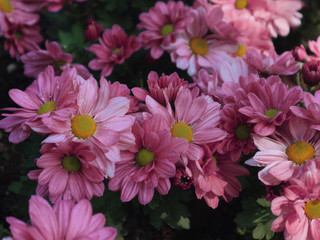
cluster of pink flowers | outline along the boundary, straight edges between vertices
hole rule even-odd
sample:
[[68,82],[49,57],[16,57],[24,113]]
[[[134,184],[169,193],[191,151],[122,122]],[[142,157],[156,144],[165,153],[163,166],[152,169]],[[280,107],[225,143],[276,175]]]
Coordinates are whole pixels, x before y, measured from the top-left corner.
[[[279,55],[275,52],[271,37],[286,36],[291,27],[298,27],[302,15],[298,12],[304,4],[299,0],[210,0],[197,0],[192,7],[184,5],[182,1],[166,3],[159,1],[146,13],[141,14],[138,29],[142,30],[138,37],[128,36],[118,24],[102,31],[102,26],[90,20],[86,33],[88,40],[100,40],[85,49],[97,55],[89,63],[89,69],[102,71],[99,85],[84,66],[72,63],[72,55],[64,53],[58,43],[46,41],[46,51],[35,48],[20,58],[25,64],[25,74],[36,79],[25,91],[10,89],[9,96],[20,108],[6,108],[0,127],[10,133],[9,140],[15,144],[26,140],[32,131],[47,137],[42,141],[41,157],[35,160],[38,169],[28,173],[30,179],[38,181],[37,194],[50,199],[55,205],[52,214],[52,236],[74,236],[72,225],[74,209],[81,205],[88,205],[87,199],[103,195],[105,188],[103,181],[107,178],[109,190],[121,192],[121,201],[126,202],[137,196],[142,205],[148,204],[153,198],[155,190],[166,196],[173,185],[185,189],[193,187],[198,199],[204,199],[210,208],[217,208],[220,200],[230,201],[239,195],[242,186],[236,177],[250,174],[241,163],[242,156],[253,154],[246,164],[263,168],[258,173],[259,180],[268,187],[282,184],[283,190],[279,196],[272,196],[271,210],[277,217],[272,224],[272,231],[284,231],[285,239],[319,239],[320,215],[320,90],[313,95],[303,91],[301,86],[290,87],[284,83],[279,75],[294,75],[301,69],[296,61],[304,61],[312,83],[320,81],[320,39],[309,42],[309,48],[315,55],[310,57],[303,46]],[[187,71],[195,83],[189,83],[174,73],[169,75],[150,72],[147,78],[148,89],[135,87],[131,90],[124,84],[110,82],[103,77],[111,75],[116,64],[121,64],[140,48],[150,49],[151,56],[157,60],[167,51],[176,67]],[[59,231],[60,223],[59,209],[63,206],[68,209],[71,225]],[[41,224],[31,219],[33,225],[30,231],[21,230],[21,235],[48,234],[40,231]],[[18,234],[24,223],[9,217],[13,235]],[[93,233],[100,236],[90,238],[101,239],[114,233],[101,227]],[[45,205],[40,197],[33,197],[30,204],[30,216],[34,217],[33,202]],[[51,12],[59,10],[63,1],[52,3],[48,1]],[[19,1],[7,0],[12,11],[19,7]],[[90,212],[86,225],[90,230],[85,234],[93,234]],[[7,13],[0,20],[20,21]],[[28,28],[37,22],[36,16],[33,21],[23,21]],[[75,207],[72,200],[79,202]]]

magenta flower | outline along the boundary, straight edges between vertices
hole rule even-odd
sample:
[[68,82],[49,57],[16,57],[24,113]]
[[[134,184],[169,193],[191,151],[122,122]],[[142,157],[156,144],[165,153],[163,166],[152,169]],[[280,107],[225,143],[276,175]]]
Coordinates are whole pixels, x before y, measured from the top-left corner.
[[198,199],[204,198],[207,204],[212,208],[216,208],[219,202],[219,198],[222,198],[228,202],[232,200],[233,197],[238,197],[239,193],[241,190],[241,185],[236,176],[248,175],[249,173],[245,168],[235,163],[231,160],[229,154],[222,155],[212,150],[208,146],[204,145],[203,147],[204,151],[204,155],[203,158],[196,161],[190,161],[188,166],[192,172],[192,176],[194,180],[195,191]]
[[303,64],[302,69],[302,73],[303,81],[310,86],[314,86],[318,84],[320,81],[320,60],[312,60]]
[[106,221],[104,215],[100,213],[92,215],[92,206],[88,200],[81,200],[76,204],[71,200],[64,200],[58,201],[52,208],[47,201],[39,196],[31,196],[29,203],[29,211],[31,226],[20,220],[14,217],[7,217],[6,220],[10,225],[10,229],[13,236],[12,240],[22,239],[27,240],[35,239],[40,240],[51,240],[64,239],[68,240],[85,239],[108,240],[115,240],[117,232],[115,228],[111,227],[104,227]]
[[[102,196],[104,191],[104,176],[101,170],[98,168],[95,160],[98,157],[95,153],[93,148],[83,143],[69,142],[65,142],[62,144],[57,145],[51,144],[45,144],[40,151],[42,155],[36,162],[37,166],[42,169],[30,171],[28,175],[30,179],[38,181],[37,193],[43,197],[49,196],[51,203],[61,199],[72,199],[79,201],[82,199],[86,199],[90,200],[93,196]],[[46,188],[47,195],[41,194],[44,192],[38,190]]]
[[252,83],[247,87],[255,90],[247,94],[248,99],[247,104],[240,108],[239,112],[249,117],[248,121],[246,122],[254,124],[254,132],[262,136],[267,136],[273,134],[276,129],[276,127],[281,126],[283,122],[287,120],[291,115],[290,107],[296,105],[302,98],[303,93],[301,87],[296,86],[289,89],[285,84],[283,84],[280,78],[276,76],[272,76],[267,79],[262,81]]
[[261,52],[260,53],[257,51],[253,49],[248,49],[246,53],[246,58],[249,63],[260,71],[264,73],[278,75],[292,75],[296,73],[299,69],[300,68],[298,64],[296,62],[293,56],[291,51],[287,51],[278,56],[274,49],[269,51],[268,50],[268,55],[265,54]]
[[87,48],[87,50],[93,52],[97,57],[89,62],[89,67],[94,70],[101,70],[101,76],[109,76],[112,72],[115,64],[121,64],[135,52],[140,48],[140,44],[134,35],[128,37],[124,31],[120,26],[115,24],[111,29],[106,29],[103,33],[102,37],[99,38],[99,44],[94,44]]
[[144,121],[141,126],[136,122],[133,127],[133,132],[135,136],[135,146],[127,151],[121,153],[121,161],[116,164],[116,169],[114,177],[109,180],[109,189],[113,191],[117,191],[121,190],[121,201],[126,202],[131,200],[137,195],[140,203],[144,205],[150,202],[153,197],[155,188],[162,195],[166,195],[171,187],[170,178],[174,177],[176,173],[175,163],[179,160],[179,153],[183,152],[188,145],[180,139],[171,137],[171,135],[168,129],[164,128],[165,124],[161,116],[156,115],[147,120]]
[[185,169],[186,168],[178,167],[176,170],[176,174],[171,180],[173,185],[176,187],[180,188],[184,190],[191,188],[192,185],[194,181],[193,177],[188,175]]
[[225,138],[227,134],[226,132],[218,127],[220,120],[220,103],[210,101],[205,97],[201,96],[197,97],[197,92],[181,88],[174,103],[174,112],[168,102],[167,104],[167,109],[149,96],[146,99],[146,104],[150,112],[154,114],[159,114],[166,120],[167,128],[170,129],[172,136],[184,139],[188,143],[188,147],[185,152],[181,154],[181,158],[185,166],[187,166],[188,160],[196,161],[202,158],[203,154],[204,154],[201,145],[219,141]]
[[[44,1],[43,5],[47,5],[48,11],[52,12],[56,12],[60,11],[65,3],[66,1],[69,4],[71,4],[73,0],[44,0]],[[87,0],[85,0],[74,0],[77,2],[83,2]]]
[[131,132],[131,128],[134,122],[134,117],[126,115],[129,109],[130,101],[127,97],[111,97],[111,91],[109,87],[109,83],[103,78],[100,79],[100,89],[96,80],[92,77],[87,80],[79,79],[79,91],[77,95],[77,108],[75,112],[69,115],[69,118],[63,121],[56,122],[46,121],[46,124],[52,132],[42,143],[59,143],[71,140],[77,142],[85,142],[93,145],[96,152],[100,156],[97,160],[97,163],[104,173],[105,177],[112,177],[114,173],[114,163],[120,160],[120,149],[125,150],[134,144],[134,138]]
[[258,135],[253,135],[254,143],[260,151],[255,154],[252,159],[246,161],[246,164],[254,166],[264,167],[258,174],[259,179],[266,185],[277,185],[281,182],[294,178],[299,178],[305,172],[309,170],[307,162],[312,161],[316,162],[317,167],[319,167],[320,147],[320,136],[317,131],[309,127],[310,123],[308,120],[304,120],[297,117],[291,117],[287,125],[283,125],[279,130],[276,135],[272,135],[272,138],[268,137],[262,137]]
[[284,240],[299,239],[300,240],[315,239],[313,240],[320,239],[320,234],[319,230],[320,226],[320,187],[319,182],[315,185],[295,179],[290,181],[290,185],[284,189],[284,195],[273,199],[271,206],[272,213],[278,217],[271,223],[271,230],[275,232],[284,232]]
[[0,121],[0,128],[4,128],[6,132],[10,132],[9,141],[16,143],[22,142],[30,135],[31,129],[36,132],[42,134],[46,134],[52,132],[45,123],[49,121],[53,123],[66,121],[77,106],[73,103],[76,99],[76,94],[74,89],[73,80],[76,76],[76,71],[67,69],[62,73],[61,77],[55,77],[53,67],[48,66],[44,72],[40,74],[37,80],[36,80],[24,91],[17,89],[13,89],[8,92],[12,100],[22,108],[7,108],[2,110],[13,111],[11,114],[1,114],[6,117]]
[[50,42],[47,40],[45,44],[46,50],[39,49],[33,50],[35,51],[30,51],[24,55],[21,56],[21,60],[24,64],[24,75],[31,77],[37,77],[39,73],[43,72],[45,68],[49,65],[53,67],[57,76],[62,70],[64,65],[71,63],[73,59],[72,54],[64,53],[60,45],[56,42]]
[[141,88],[136,87],[132,89],[132,91],[135,97],[141,101],[145,101],[146,96],[150,96],[164,106],[166,102],[165,96],[168,98],[169,102],[174,102],[175,99],[177,95],[177,93],[180,88],[181,87],[185,88],[188,86],[188,82],[183,79],[180,78],[176,72],[169,75],[161,74],[163,75],[159,77],[157,73],[155,72],[150,72],[147,79],[148,87],[150,93],[145,90]]
[[103,29],[103,24],[99,24],[95,21],[91,19],[88,19],[87,22],[87,26],[84,33],[85,37],[87,41],[96,41],[101,34]]
[[3,34],[6,39],[4,46],[4,50],[9,50],[9,52],[12,58],[16,58],[19,59],[21,54],[22,55],[29,51],[36,50],[39,48],[37,44],[41,42],[43,40],[42,36],[40,32],[40,28],[38,25],[34,25],[18,24],[11,23],[8,28],[7,31],[4,31]]
[[143,45],[144,45],[145,49],[151,49],[151,56],[155,59],[160,58],[164,51],[163,46],[166,46],[171,43],[174,43],[176,39],[176,34],[180,33],[185,30],[183,29],[193,20],[189,15],[190,8],[185,6],[182,1],[177,2],[171,1],[167,3],[161,1],[157,1],[154,7],[150,8],[149,13],[141,13],[139,17],[140,21],[137,27],[139,29],[147,29],[139,34],[139,36]]
[[240,160],[240,157],[242,153],[246,155],[255,150],[256,148],[252,138],[252,134],[253,130],[252,128],[252,124],[248,123],[248,117],[240,113],[239,110],[240,106],[236,103],[232,104],[226,104],[223,108],[221,112],[221,121],[220,128],[227,132],[226,138],[222,140],[219,144],[218,149],[219,154],[225,154],[229,153],[232,160],[236,162]]

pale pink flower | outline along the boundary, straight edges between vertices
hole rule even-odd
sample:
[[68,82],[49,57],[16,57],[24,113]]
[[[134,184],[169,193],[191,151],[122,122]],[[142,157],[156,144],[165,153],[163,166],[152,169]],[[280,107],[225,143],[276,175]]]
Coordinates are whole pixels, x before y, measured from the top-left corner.
[[240,113],[239,110],[240,106],[235,103],[233,104],[226,104],[223,108],[221,112],[221,123],[220,125],[221,129],[227,132],[227,137],[219,143],[218,150],[219,153],[224,154],[230,153],[230,156],[233,161],[238,161],[242,153],[247,155],[251,152],[253,152],[256,148],[252,138],[253,128],[252,124],[248,123],[248,117]]
[[235,178],[238,176],[249,175],[249,171],[247,170],[230,159],[230,155],[226,154],[222,155],[218,153],[214,150],[216,147],[214,143],[213,148],[210,148],[206,145],[203,146],[204,154],[203,158],[196,161],[190,161],[188,166],[194,179],[194,185],[196,194],[198,199],[204,198],[207,204],[212,208],[216,208],[219,202],[219,198],[223,198],[225,201],[230,202],[233,198],[238,197],[241,190],[241,186],[240,182]]
[[319,60],[320,58],[320,36],[318,36],[317,41],[309,40],[308,43],[309,49],[313,54],[314,52],[315,56],[309,56],[310,58],[314,58],[315,60]]
[[287,51],[279,55],[273,50],[268,51],[267,53],[259,52],[253,49],[248,49],[246,53],[246,58],[249,64],[250,64],[256,68],[261,72],[269,74],[280,75],[292,75],[299,71],[300,66],[296,63],[291,51]]
[[[223,37],[220,32],[210,33],[207,25],[206,12],[205,8],[201,7],[191,10],[190,14],[193,18],[193,22],[186,27],[184,32],[177,34],[175,43],[169,45],[165,48],[170,52],[172,62],[175,62],[177,67],[184,70],[187,70],[189,75],[192,76],[196,74],[200,67],[214,68],[218,66],[223,62],[231,58],[227,53],[234,53],[237,49],[237,43],[234,41],[220,40],[219,38]],[[216,25],[218,25],[222,22],[223,14],[219,8],[216,8],[212,10],[211,14],[215,20]]]
[[227,134],[226,132],[218,127],[220,120],[220,104],[216,102],[210,101],[205,97],[203,96],[192,95],[193,91],[181,88],[174,103],[174,111],[172,110],[171,105],[167,102],[167,108],[161,105],[149,96],[146,99],[146,104],[150,112],[154,114],[160,114],[166,120],[167,128],[170,129],[172,136],[184,139],[188,143],[188,147],[185,152],[181,154],[181,158],[185,167],[189,160],[196,161],[202,158],[203,152],[201,145],[219,141],[225,138]]
[[116,164],[116,169],[114,177],[109,180],[109,189],[113,191],[117,191],[121,190],[121,200],[125,202],[129,201],[137,195],[140,203],[144,205],[150,202],[153,197],[155,188],[162,195],[166,195],[171,187],[170,178],[174,177],[176,173],[175,163],[179,160],[179,153],[184,151],[188,145],[181,139],[171,137],[171,134],[169,130],[165,128],[164,120],[160,115],[155,115],[143,122],[141,127],[136,121],[133,127],[133,132],[135,136],[135,146],[126,151],[121,152],[121,161]]
[[85,239],[108,240],[115,240],[117,232],[115,228],[111,227],[104,227],[106,222],[105,217],[102,213],[92,214],[92,207],[89,201],[84,199],[75,204],[75,202],[71,200],[65,200],[57,201],[53,207],[44,199],[39,196],[31,196],[29,203],[29,211],[31,226],[24,222],[14,217],[7,217],[6,220],[10,225],[10,229],[13,236],[12,240],[17,240],[21,239],[26,240],[31,240],[35,239],[40,240],[51,240],[64,239],[68,240]]
[[275,232],[284,232],[284,239],[287,240],[297,239],[302,240],[314,239],[315,240],[320,239],[320,234],[319,230],[320,226],[320,216],[319,212],[320,206],[320,185],[319,181],[316,185],[311,185],[305,182],[296,179],[292,179],[289,186],[284,189],[284,195],[273,199],[271,206],[272,213],[278,217],[271,223],[271,230]]
[[3,32],[4,37],[6,38],[4,46],[4,49],[9,51],[10,54],[12,58],[16,58],[19,59],[21,54],[22,55],[30,51],[39,49],[38,43],[42,42],[43,38],[40,32],[40,28],[38,25],[34,25],[18,24],[11,23],[6,31]]
[[60,143],[69,140],[80,142],[88,142],[94,145],[95,151],[100,155],[105,155],[105,157],[98,157],[103,161],[97,161],[97,163],[104,173],[106,177],[112,177],[114,173],[114,163],[120,160],[120,149],[125,150],[134,143],[134,138],[131,132],[131,128],[134,122],[134,117],[127,115],[130,105],[130,100],[126,97],[110,97],[111,93],[110,86],[106,79],[101,78],[99,88],[96,80],[92,77],[87,80],[80,79],[79,83],[79,91],[77,95],[77,110],[64,121],[56,122],[46,121],[45,123],[52,132],[42,143]]
[[142,30],[147,29],[140,33],[139,37],[146,50],[147,49],[151,49],[150,53],[152,57],[156,59],[160,58],[164,51],[163,46],[167,46],[170,42],[171,43],[175,42],[176,38],[176,34],[181,33],[184,29],[192,20],[189,14],[191,8],[183,5],[185,4],[181,1],[176,2],[170,1],[167,3],[161,1],[157,1],[154,7],[150,8],[148,13],[141,13],[139,17],[140,22],[137,27],[138,29]]
[[253,128],[255,133],[264,136],[272,135],[277,127],[281,126],[283,122],[287,120],[291,115],[290,107],[296,105],[302,98],[303,91],[302,91],[301,87],[296,86],[289,89],[287,85],[283,84],[281,80],[278,76],[272,76],[267,79],[263,79],[263,83],[260,81],[251,83],[250,89],[254,89],[254,92],[249,92],[247,95],[248,99],[247,103],[239,109],[239,113],[240,112],[250,118],[246,122],[254,124]]
[[272,37],[276,38],[278,33],[282,36],[287,36],[290,31],[290,27],[298,27],[301,23],[302,14],[298,12],[302,8],[304,4],[301,0],[276,0],[272,1],[266,0],[253,0],[255,1],[250,1],[250,5],[252,5],[253,14],[258,21],[262,21],[266,26],[272,36]]
[[264,167],[258,174],[259,179],[266,185],[277,185],[281,182],[294,178],[299,178],[305,172],[309,170],[307,161],[315,161],[317,166],[320,167],[320,136],[317,131],[309,127],[310,123],[308,120],[304,120],[297,117],[293,116],[277,131],[276,135],[272,135],[271,137],[264,137],[257,135],[253,135],[254,142],[259,150],[253,157],[252,159],[246,161],[247,164],[255,166]]
[[94,44],[87,48],[87,50],[93,52],[97,57],[89,62],[89,67],[94,70],[101,70],[101,76],[109,76],[112,72],[115,64],[121,64],[135,52],[140,48],[140,44],[136,37],[132,35],[128,37],[124,31],[119,25],[116,24],[112,26],[112,29],[107,29],[103,32],[102,37],[99,38],[99,44]]
[[181,86],[184,88],[188,88],[188,82],[183,79],[180,78],[176,72],[169,75],[167,75],[163,74],[159,77],[157,73],[152,71],[148,75],[147,80],[149,92],[141,88],[136,87],[132,89],[132,91],[135,97],[141,101],[145,101],[146,96],[150,96],[164,106],[166,102],[165,96],[168,98],[169,102],[173,103],[177,95],[177,93]]
[[46,125],[45,121],[56,122],[65,121],[71,114],[75,110],[76,106],[74,103],[76,99],[76,93],[74,89],[73,80],[76,76],[76,71],[68,69],[64,71],[60,77],[55,76],[53,68],[49,65],[45,71],[39,75],[37,80],[36,80],[24,91],[17,89],[13,89],[9,91],[9,95],[14,102],[22,108],[6,108],[2,110],[11,111],[14,113],[1,115],[6,117],[0,121],[0,128],[4,128],[6,132],[10,132],[9,141],[16,143],[22,142],[30,135],[31,129],[37,133],[46,134],[51,132]]
[[304,92],[303,95],[303,102],[306,108],[304,108],[296,106],[291,106],[290,109],[294,114],[300,118],[309,120],[313,123],[309,126],[314,129],[320,130],[320,91],[316,91],[314,95],[308,92]]
[[[58,200],[63,199],[73,199],[77,201],[84,199],[90,200],[93,196],[102,196],[104,191],[104,176],[101,170],[96,166],[95,161],[98,156],[95,153],[93,148],[89,145],[69,141],[57,145],[51,144],[45,144],[40,151],[42,155],[36,160],[36,164],[40,169],[31,171],[28,175],[30,179],[37,180],[39,185],[37,189],[46,187],[47,189],[50,201],[54,203]],[[37,193],[43,197],[47,197],[47,195],[43,195],[38,190]]]

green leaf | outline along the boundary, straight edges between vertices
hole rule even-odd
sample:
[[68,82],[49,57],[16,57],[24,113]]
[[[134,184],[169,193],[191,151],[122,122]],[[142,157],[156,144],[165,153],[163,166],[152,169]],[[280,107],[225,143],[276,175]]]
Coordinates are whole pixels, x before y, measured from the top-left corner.
[[259,198],[258,200],[257,198],[257,203],[262,206],[265,207],[270,208],[271,206],[271,202],[270,201],[266,201],[265,198]]
[[252,233],[252,237],[255,239],[263,239],[266,234],[266,232],[265,225],[260,223],[255,227],[255,228]]
[[190,222],[189,218],[184,218],[186,217],[181,216],[179,222],[178,220],[177,225],[184,229],[190,229]]

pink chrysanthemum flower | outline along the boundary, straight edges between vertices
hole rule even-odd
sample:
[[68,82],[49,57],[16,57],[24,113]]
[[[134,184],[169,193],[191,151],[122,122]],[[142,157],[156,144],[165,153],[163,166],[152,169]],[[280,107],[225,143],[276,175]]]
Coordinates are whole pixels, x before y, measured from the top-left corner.
[[0,28],[2,32],[7,32],[10,27],[11,24],[22,24],[27,25],[29,26],[34,25],[38,22],[40,17],[38,13],[37,15],[34,11],[39,10],[39,4],[33,4],[25,2],[22,0],[2,0],[0,3]]
[[72,54],[64,53],[59,43],[46,41],[45,46],[46,50],[39,49],[31,51],[21,56],[21,60],[24,64],[24,74],[27,76],[37,78],[39,73],[43,72],[48,65],[51,65],[54,69],[56,75],[59,75],[64,69],[73,67],[77,69],[78,74],[85,79],[89,78],[91,74],[89,72],[83,65],[79,64],[71,64],[73,60]]
[[56,202],[52,208],[46,200],[39,196],[31,196],[29,203],[29,211],[31,226],[20,220],[14,217],[7,217],[6,220],[10,225],[10,229],[13,237],[11,240],[16,240],[20,239],[29,240],[33,239],[42,240],[49,240],[66,239],[71,240],[82,239],[113,240],[116,238],[117,232],[115,228],[111,227],[104,227],[106,222],[104,215],[100,213],[92,215],[92,207],[89,201],[84,199],[75,204],[73,200],[63,200]]
[[[36,164],[40,169],[31,171],[28,175],[31,180],[38,180],[38,185],[37,189],[47,188],[48,193],[51,203],[61,199],[73,199],[77,201],[84,199],[90,200],[93,196],[102,196],[104,191],[104,176],[101,170],[96,166],[95,161],[97,157],[93,150],[93,148],[83,143],[69,142],[65,142],[57,145],[51,144],[45,144],[41,149],[42,156],[36,160]],[[44,191],[36,192],[43,197],[48,197],[40,194]]]
[[303,93],[301,87],[296,86],[289,89],[286,85],[282,83],[281,79],[277,76],[272,76],[265,80],[263,79],[264,84],[260,81],[251,83],[250,88],[254,89],[254,92],[249,92],[247,96],[248,98],[247,104],[239,109],[239,112],[249,117],[248,123],[254,123],[254,132],[259,135],[266,136],[273,134],[277,126],[281,126],[283,122],[287,120],[291,115],[290,107],[296,105],[302,98]]
[[315,185],[310,184],[296,179],[292,179],[289,186],[284,189],[284,195],[276,198],[272,201],[271,206],[272,213],[278,217],[271,223],[271,230],[275,232],[284,232],[284,240],[290,240],[294,239],[305,240],[311,239],[315,240],[320,239],[320,197],[320,184],[319,182]]
[[302,174],[308,170],[307,163],[309,161],[313,161],[317,162],[317,166],[319,166],[320,156],[320,136],[317,131],[309,127],[310,123],[308,120],[304,120],[294,116],[287,122],[289,125],[283,125],[276,134],[271,136],[272,138],[268,137],[264,137],[257,135],[253,135],[254,142],[259,150],[253,157],[252,159],[246,161],[247,164],[255,166],[264,167],[258,174],[259,179],[266,185],[277,185],[283,181],[287,181],[292,178],[299,178]]
[[249,173],[245,168],[235,163],[229,158],[228,154],[222,155],[214,151],[205,145],[203,146],[204,152],[203,158],[196,161],[190,161],[188,165],[191,171],[194,181],[195,191],[198,199],[204,198],[207,204],[212,208],[216,208],[218,205],[220,197],[224,199],[225,201],[230,202],[233,198],[238,197],[239,193],[241,190],[241,185],[236,176],[248,175]]
[[[219,40],[220,33],[213,34],[209,34],[209,29],[207,25],[206,12],[205,8],[201,7],[191,10],[190,14],[193,18],[193,22],[187,26],[186,25],[185,31],[177,35],[175,43],[169,45],[166,49],[170,52],[172,61],[176,63],[177,67],[184,70],[187,69],[190,76],[196,74],[200,67],[212,67],[219,66],[219,64],[231,58],[227,53],[234,53],[237,49],[237,45],[235,41],[234,42],[223,40]],[[211,15],[216,17],[214,23],[217,25],[222,22],[223,15],[220,8],[216,8],[212,10]]]
[[306,108],[306,109],[301,107],[295,106],[291,106],[290,109],[295,115],[303,119],[305,119],[309,120],[313,123],[310,127],[315,129],[320,130],[320,91],[316,91],[314,95],[308,92],[304,92],[303,99],[303,103],[305,104]]
[[220,104],[216,102],[210,101],[205,97],[202,96],[192,95],[194,93],[188,89],[181,88],[174,103],[174,111],[172,110],[171,105],[167,102],[167,109],[149,96],[146,99],[146,104],[150,112],[154,114],[159,114],[165,118],[168,129],[171,131],[172,136],[184,139],[188,143],[188,147],[185,152],[181,154],[181,157],[184,165],[187,166],[188,160],[196,161],[202,158],[204,152],[200,145],[219,141],[225,138],[227,134],[224,130],[221,130],[218,126],[220,122]]
[[13,24],[12,22],[7,30],[3,32],[3,34],[6,39],[4,46],[4,50],[9,50],[9,52],[12,58],[16,58],[19,59],[21,55],[26,53],[29,51],[36,50],[39,48],[37,44],[41,42],[42,42],[43,38],[40,32],[40,27],[37,25],[14,24]]
[[13,89],[9,91],[9,95],[14,102],[23,108],[6,108],[2,110],[13,111],[11,114],[1,114],[6,117],[0,121],[0,128],[4,128],[6,132],[10,132],[9,141],[14,143],[18,143],[24,141],[30,135],[31,129],[36,132],[42,134],[46,134],[52,132],[45,124],[49,121],[53,123],[67,120],[77,106],[74,103],[76,99],[76,93],[74,89],[73,80],[76,76],[76,70],[65,70],[60,77],[55,76],[53,68],[49,65],[45,71],[39,75],[37,80],[36,80],[24,91],[17,89]]
[[261,52],[260,53],[257,51],[253,49],[248,49],[246,53],[246,58],[249,64],[250,64],[256,68],[260,71],[264,73],[278,75],[292,75],[296,73],[300,68],[300,67],[296,62],[294,57],[293,56],[291,51],[287,51],[279,55],[274,51],[276,50],[269,50],[267,55]]
[[146,96],[150,96],[164,106],[166,102],[165,96],[165,94],[171,104],[175,99],[177,95],[177,93],[181,86],[186,89],[188,85],[188,82],[183,79],[180,78],[176,72],[169,75],[161,74],[163,75],[159,77],[157,73],[155,72],[150,72],[147,79],[148,87],[150,93],[145,90],[141,88],[136,87],[132,89],[132,91],[135,97],[141,101],[145,101]]
[[124,31],[119,25],[116,24],[112,26],[112,29],[106,29],[103,33],[102,38],[99,38],[99,44],[94,44],[87,48],[87,50],[93,52],[97,57],[89,62],[89,67],[94,70],[101,70],[101,76],[109,76],[112,72],[115,64],[121,64],[135,52],[140,48],[140,44],[136,37],[132,35],[128,37]]
[[252,124],[248,123],[248,117],[240,113],[239,110],[240,106],[237,104],[228,104],[223,107],[221,114],[221,129],[227,132],[226,138],[222,140],[219,144],[218,151],[219,153],[224,154],[230,153],[230,156],[233,161],[238,161],[240,157],[241,153],[247,155],[256,149],[255,145],[252,138]]
[[69,140],[80,142],[87,142],[92,143],[95,147],[95,151],[99,154],[105,155],[106,158],[101,157],[97,158],[105,160],[96,162],[103,171],[106,177],[112,177],[114,173],[114,163],[120,160],[120,155],[119,150],[129,148],[134,142],[134,138],[131,132],[131,128],[134,122],[134,117],[127,115],[130,105],[130,100],[126,97],[111,97],[109,85],[106,79],[101,78],[99,88],[96,80],[92,77],[87,80],[80,79],[79,87],[79,91],[77,95],[77,109],[67,120],[53,123],[46,120],[46,124],[52,132],[42,143],[60,143]]
[[150,202],[153,197],[155,188],[162,195],[166,195],[171,187],[170,178],[174,177],[176,173],[175,163],[179,160],[179,153],[184,151],[188,145],[185,142],[177,138],[172,138],[170,133],[165,127],[164,121],[160,116],[156,115],[147,120],[144,121],[141,126],[136,122],[132,130],[135,136],[135,146],[127,151],[121,153],[121,162],[117,163],[116,166],[115,176],[109,180],[109,189],[113,191],[117,191],[121,190],[121,200],[124,202],[129,201],[137,195],[140,203],[144,205]]
[[21,61],[25,64],[24,67],[24,75],[31,77],[37,77],[39,73],[44,71],[44,70],[49,64],[54,68],[56,74],[60,73],[62,66],[68,63],[71,63],[73,59],[72,54],[63,53],[61,46],[56,42],[52,42],[46,41],[45,46],[47,50],[38,49],[34,51],[31,51],[21,57]]
[[144,45],[146,49],[151,49],[150,53],[152,57],[156,59],[160,58],[164,51],[162,46],[166,46],[170,43],[175,42],[176,38],[176,34],[181,33],[184,29],[192,20],[189,14],[190,7],[186,7],[182,1],[177,2],[171,1],[167,3],[159,1],[151,8],[148,13],[141,13],[139,17],[140,21],[137,27],[139,29],[147,29],[140,33],[139,37],[141,41]]

